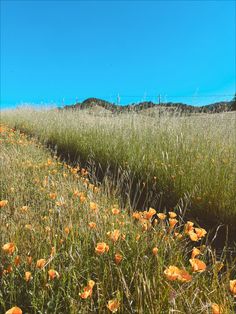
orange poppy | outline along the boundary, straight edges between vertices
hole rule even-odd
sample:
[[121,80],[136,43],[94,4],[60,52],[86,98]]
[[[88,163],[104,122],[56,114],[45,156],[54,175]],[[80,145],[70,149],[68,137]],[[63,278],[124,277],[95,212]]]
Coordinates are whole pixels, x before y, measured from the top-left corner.
[[52,280],[56,279],[54,278],[59,278],[59,273],[53,269],[49,269],[51,270],[48,270],[49,279]]
[[118,264],[122,261],[123,257],[121,254],[117,253],[116,252],[115,256],[114,260],[115,258],[115,263]]
[[44,259],[39,259],[38,261],[37,259],[36,266],[37,268],[41,269],[45,266],[46,262],[46,260]]
[[152,250],[153,255],[155,255],[156,256],[158,252],[159,249],[156,247],[155,246]]
[[0,203],[0,208],[1,208],[7,205],[8,204],[8,200],[1,200]]
[[169,218],[169,221],[170,229],[173,229],[178,222],[178,220],[174,218]]
[[230,280],[230,290],[233,295],[236,296],[236,279],[234,280]]
[[214,302],[211,306],[212,312],[212,314],[223,314],[224,312],[223,313],[223,308],[217,304],[215,303]]
[[117,208],[112,208],[112,214],[114,215],[118,215],[120,212],[121,211]]
[[193,272],[202,272],[206,270],[206,264],[202,261],[196,258],[191,259],[189,260],[191,265],[192,265]]
[[96,223],[94,222],[89,222],[88,224],[91,229],[95,229],[96,227]]
[[193,259],[197,256],[201,254],[201,252],[198,248],[194,247],[192,251],[191,258],[192,259]]
[[109,300],[107,306],[108,309],[113,313],[117,312],[119,308],[120,304],[119,300],[115,299],[111,300]]
[[157,213],[157,216],[160,220],[164,220],[166,218],[166,214],[162,213]]
[[32,276],[31,277],[31,272],[27,271],[25,273],[25,281],[27,282],[31,280]]
[[97,243],[97,245],[95,249],[95,252],[100,255],[104,254],[104,253],[109,251],[109,246],[104,242],[99,242],[101,243]]
[[113,230],[115,231],[109,232],[107,234],[112,241],[115,242],[119,239],[120,235],[120,231],[117,229]]
[[15,250],[15,244],[13,242],[9,242],[9,243],[4,244],[2,248],[3,251],[8,254],[13,254],[13,253]]
[[168,212],[170,218],[176,218],[177,214],[175,212],[169,211],[171,212]]
[[5,314],[22,314],[23,313],[21,309],[19,307],[15,306],[13,307],[6,312]]
[[97,211],[98,209],[98,205],[96,203],[92,202],[90,202],[90,209],[94,211]]

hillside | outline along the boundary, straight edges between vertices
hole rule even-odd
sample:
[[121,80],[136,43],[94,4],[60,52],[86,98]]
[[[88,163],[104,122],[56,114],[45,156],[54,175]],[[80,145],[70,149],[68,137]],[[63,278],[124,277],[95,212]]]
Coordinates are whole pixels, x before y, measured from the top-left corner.
[[204,106],[195,106],[189,105],[182,103],[175,103],[171,102],[163,103],[158,104],[150,101],[142,102],[138,103],[134,103],[122,106],[123,105],[117,105],[101,99],[95,98],[88,98],[82,102],[71,105],[67,105],[61,109],[78,109],[82,110],[92,108],[95,106],[108,110],[113,113],[125,112],[130,111],[134,112],[138,112],[145,109],[154,108],[152,107],[158,108],[162,108],[166,110],[173,111],[171,112],[178,110],[179,112],[194,113],[216,113],[235,110],[235,100],[229,101],[224,101],[218,102]]

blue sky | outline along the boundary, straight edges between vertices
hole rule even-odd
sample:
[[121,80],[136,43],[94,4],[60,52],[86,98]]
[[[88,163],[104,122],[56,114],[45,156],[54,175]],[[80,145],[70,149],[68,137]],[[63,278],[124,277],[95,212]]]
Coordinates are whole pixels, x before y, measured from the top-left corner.
[[119,93],[121,104],[145,100],[157,101],[159,93],[164,101],[180,101],[193,104],[205,104],[222,99],[231,99],[231,96],[216,96],[234,94],[235,90],[235,1],[229,1],[42,1],[12,1],[1,0],[1,99],[2,107],[11,106],[21,103],[69,104],[90,97],[97,97],[116,102]]

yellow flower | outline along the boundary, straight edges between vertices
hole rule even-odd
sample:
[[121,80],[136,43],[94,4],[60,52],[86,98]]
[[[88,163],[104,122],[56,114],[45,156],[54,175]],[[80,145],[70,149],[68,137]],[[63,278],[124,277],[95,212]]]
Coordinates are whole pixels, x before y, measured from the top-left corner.
[[5,243],[7,244],[3,245],[2,249],[5,253],[9,254],[13,254],[13,253],[15,250],[15,244],[12,242],[8,243]]
[[109,246],[104,242],[100,242],[102,243],[97,243],[97,245],[95,249],[95,252],[100,255],[104,254],[104,253],[109,251]]
[[19,307],[15,306],[13,307],[6,312],[4,313],[7,314],[22,314],[23,313],[21,309]]
[[119,300],[115,299],[111,300],[109,300],[107,306],[108,309],[113,313],[117,312],[119,308],[120,304]]
[[98,209],[98,205],[96,203],[92,202],[90,202],[90,209],[94,211],[97,211]]
[[202,261],[198,259],[194,258],[189,260],[191,265],[192,265],[193,272],[202,272],[206,270],[206,264]]

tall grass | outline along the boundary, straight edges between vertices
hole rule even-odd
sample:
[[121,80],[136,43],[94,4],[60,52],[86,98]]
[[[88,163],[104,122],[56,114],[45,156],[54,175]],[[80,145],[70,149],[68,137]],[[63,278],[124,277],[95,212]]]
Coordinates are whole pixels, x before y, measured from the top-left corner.
[[42,141],[55,145],[57,150],[76,159],[86,160],[91,157],[105,169],[108,165],[114,168],[119,166],[130,171],[135,177],[144,182],[148,186],[156,186],[154,193],[162,196],[160,200],[146,204],[154,206],[174,206],[181,198],[188,197],[190,203],[191,215],[219,224],[223,223],[228,224],[232,227],[236,225],[235,162],[236,151],[235,132],[235,113],[207,114],[194,115],[186,117],[182,116],[156,115],[152,117],[139,114],[125,114],[109,116],[93,115],[80,111],[35,110],[28,108],[2,112],[2,120],[11,126],[21,129],[28,133],[36,135]]
[[[208,246],[204,247],[204,236],[199,236],[198,242],[193,242],[190,235],[191,225],[182,226],[180,220],[172,229],[170,225],[173,220],[160,216],[152,226],[149,218],[136,213],[134,218],[118,207],[118,199],[112,196],[106,197],[106,191],[89,183],[84,170],[72,168],[53,157],[36,141],[16,131],[1,128],[0,138],[1,146],[0,169],[1,173],[0,214],[1,225],[0,252],[0,312],[4,313],[16,305],[25,313],[72,314],[82,313],[111,313],[112,308],[108,309],[109,301],[113,301],[114,311],[117,305],[119,313],[138,313],[142,314],[171,313],[197,314],[204,313],[234,313],[234,292],[232,286],[235,273],[234,265],[225,263],[223,255],[217,259],[213,251]],[[98,255],[95,251],[98,242],[105,242],[110,249]],[[185,271],[171,275],[165,272],[171,264]],[[192,262],[201,261],[200,268],[192,268],[189,261],[192,256]],[[192,247],[198,245],[200,251],[193,257]],[[118,229],[118,238],[112,238],[111,233]],[[122,261],[114,260],[117,252],[122,256]],[[93,288],[89,288],[88,283],[92,279],[95,284]],[[83,294],[85,286],[89,289],[89,294]],[[11,250],[5,245],[12,243]]]

